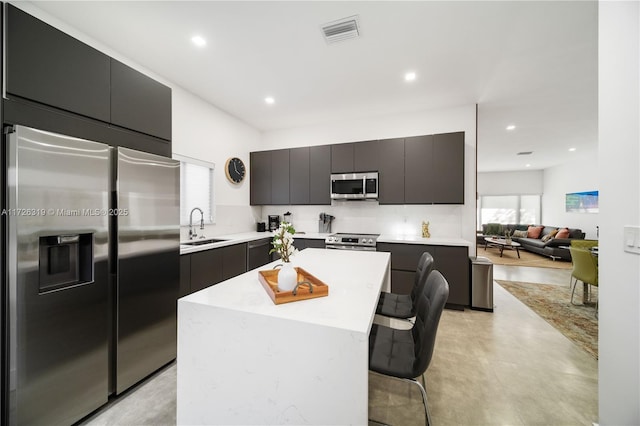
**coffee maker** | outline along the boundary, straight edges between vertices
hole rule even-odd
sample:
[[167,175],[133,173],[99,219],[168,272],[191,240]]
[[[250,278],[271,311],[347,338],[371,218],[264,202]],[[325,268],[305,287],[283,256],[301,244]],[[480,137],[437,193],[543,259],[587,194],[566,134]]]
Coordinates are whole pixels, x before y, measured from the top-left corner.
[[269,215],[268,218],[268,222],[269,230],[272,231],[277,230],[280,225],[280,216],[278,215]]

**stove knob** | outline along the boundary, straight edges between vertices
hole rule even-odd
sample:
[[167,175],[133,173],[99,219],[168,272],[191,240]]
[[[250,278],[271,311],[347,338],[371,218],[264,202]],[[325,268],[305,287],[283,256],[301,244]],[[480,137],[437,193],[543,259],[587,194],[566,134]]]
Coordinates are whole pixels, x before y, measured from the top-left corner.
[[371,239],[369,239],[368,242],[369,244],[373,244],[373,240]]

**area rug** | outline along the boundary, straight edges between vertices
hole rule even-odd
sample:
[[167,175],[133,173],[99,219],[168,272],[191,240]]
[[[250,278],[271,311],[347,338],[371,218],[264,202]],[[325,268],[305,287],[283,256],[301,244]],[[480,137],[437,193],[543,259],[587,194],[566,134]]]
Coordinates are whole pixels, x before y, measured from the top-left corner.
[[477,256],[485,257],[491,260],[494,265],[520,266],[537,267],[560,269],[572,269],[572,262],[561,260],[556,260],[520,249],[520,258],[518,258],[516,251],[509,249],[504,249],[502,258],[500,255],[500,249],[496,247],[488,247],[485,252],[484,245],[477,245]]
[[[595,315],[595,304],[581,305],[574,305],[570,303],[571,289],[567,286],[495,280],[496,282],[521,301],[558,330],[565,336],[598,360],[598,321]],[[582,302],[582,286],[580,282],[573,299],[577,304]],[[592,287],[591,300],[597,300],[598,295],[597,288]]]

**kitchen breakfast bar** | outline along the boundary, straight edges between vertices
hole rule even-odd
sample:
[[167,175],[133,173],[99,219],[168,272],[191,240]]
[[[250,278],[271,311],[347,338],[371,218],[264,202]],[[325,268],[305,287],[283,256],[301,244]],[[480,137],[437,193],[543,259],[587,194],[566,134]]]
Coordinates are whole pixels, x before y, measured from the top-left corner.
[[[178,300],[177,424],[366,424],[368,416],[368,336],[374,317],[380,291],[390,291],[390,254],[383,252],[329,250],[308,248],[296,254],[292,261],[329,286],[329,296],[275,305],[258,280],[258,268]],[[277,261],[259,268],[270,271]]]

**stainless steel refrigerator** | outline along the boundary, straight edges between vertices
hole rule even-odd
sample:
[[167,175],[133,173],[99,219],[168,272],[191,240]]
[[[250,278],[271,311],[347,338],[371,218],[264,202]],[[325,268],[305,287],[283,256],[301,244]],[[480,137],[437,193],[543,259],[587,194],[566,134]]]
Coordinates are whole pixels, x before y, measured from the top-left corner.
[[179,290],[179,174],[180,162],[168,158],[119,147],[114,154],[113,191],[113,205],[117,213],[112,218],[112,270],[116,285],[115,322],[115,389],[118,394],[125,390],[176,357],[176,341],[177,325],[176,306]]
[[108,401],[109,395],[122,391],[176,357],[176,304],[179,282],[179,163],[170,159],[20,126],[15,126],[7,141],[7,208],[5,212],[8,240],[5,258],[8,271],[8,307],[9,324],[7,341],[9,406],[9,422],[13,425],[71,425]]

